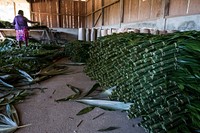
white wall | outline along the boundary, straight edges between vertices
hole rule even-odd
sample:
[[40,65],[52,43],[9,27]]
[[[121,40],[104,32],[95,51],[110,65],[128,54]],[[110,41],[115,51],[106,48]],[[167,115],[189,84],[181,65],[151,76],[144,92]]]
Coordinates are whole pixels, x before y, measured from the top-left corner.
[[104,29],[115,28],[127,28],[144,29],[150,29],[167,30],[171,30],[186,31],[195,30],[200,31],[200,14],[198,14],[194,15],[183,16],[169,17],[163,18],[147,21],[141,21],[130,23],[123,23],[120,25],[111,25],[100,27],[95,27],[98,28]]
[[[29,20],[30,18],[30,4],[25,0],[0,0],[0,20],[2,20],[12,22],[14,17],[17,14],[18,10],[23,10],[24,12],[24,16],[28,18]],[[16,10],[16,14],[15,15],[15,10]]]

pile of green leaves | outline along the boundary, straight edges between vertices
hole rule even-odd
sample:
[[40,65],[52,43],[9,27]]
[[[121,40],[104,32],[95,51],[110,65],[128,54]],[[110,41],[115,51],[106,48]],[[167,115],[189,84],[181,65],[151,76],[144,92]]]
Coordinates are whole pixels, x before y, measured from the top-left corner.
[[62,74],[63,73],[68,72],[68,68],[66,65],[56,64],[54,63],[59,59],[65,57],[64,50],[64,49],[61,45],[53,44],[40,44],[39,42],[35,41],[30,41],[28,47],[23,46],[22,48],[19,48],[15,39],[7,38],[5,41],[0,44],[0,65],[1,63],[0,70],[0,86],[12,88],[29,84],[32,84],[48,78],[54,75]]
[[8,21],[0,20],[0,28],[13,28],[13,25]]
[[102,87],[107,88],[118,86],[113,91],[110,97],[111,100],[116,100],[128,103],[133,103],[128,111],[127,110],[129,118],[142,117],[143,119],[141,126],[145,128],[149,132],[158,132],[160,133],[169,132],[173,133],[182,132],[188,133],[193,132],[198,132],[200,128],[199,122],[200,120],[200,85],[199,87],[200,79],[200,32],[194,31],[187,32],[181,32],[165,35],[155,35],[143,34],[127,33],[115,34],[100,38],[95,42],[93,43],[89,52],[90,56],[85,71],[91,78],[99,82]]
[[76,62],[80,62],[85,63],[89,57],[89,53],[88,52],[91,45],[91,42],[83,41],[75,40],[77,41],[72,41],[67,44],[66,43],[65,51],[66,55],[70,58],[71,61]]
[[30,74],[38,72],[40,69],[45,67],[52,63],[52,60],[56,59],[56,58],[64,56],[64,52],[61,47],[57,45],[53,45],[41,44],[39,42],[35,42],[35,41],[30,42],[28,47],[25,47],[19,48],[16,41],[13,39],[6,39],[5,41],[0,44],[0,63],[2,68],[1,71],[4,71],[4,67],[5,69],[7,68],[3,66],[13,66],[19,69],[21,69],[25,71]]
[[11,38],[5,38],[4,42],[0,43],[0,97],[0,106],[2,113],[0,116],[0,132],[9,133],[14,131],[19,128],[23,127],[25,126],[19,126],[19,120],[18,115],[13,105],[16,103],[21,102],[29,96],[33,94],[32,89],[39,89],[43,90],[45,88],[33,88],[29,87],[25,88],[25,85],[36,83],[40,81],[48,78],[52,76],[62,74],[68,72],[68,68],[66,65],[55,63],[59,58],[65,57],[64,49],[61,45],[53,44],[42,44],[34,40],[29,40],[29,46],[20,48],[19,47],[16,40]]

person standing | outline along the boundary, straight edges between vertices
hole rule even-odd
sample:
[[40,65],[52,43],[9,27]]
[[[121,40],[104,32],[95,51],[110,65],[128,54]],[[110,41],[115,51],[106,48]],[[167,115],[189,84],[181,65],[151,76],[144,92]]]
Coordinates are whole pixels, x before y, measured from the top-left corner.
[[38,23],[39,25],[39,22],[36,22],[29,20],[25,17],[24,16],[24,12],[21,10],[19,10],[18,13],[18,15],[14,17],[13,24],[15,26],[16,34],[16,40],[18,41],[20,49],[22,46],[22,42],[25,42],[26,46],[28,46],[28,40],[29,36],[28,27],[28,23]]

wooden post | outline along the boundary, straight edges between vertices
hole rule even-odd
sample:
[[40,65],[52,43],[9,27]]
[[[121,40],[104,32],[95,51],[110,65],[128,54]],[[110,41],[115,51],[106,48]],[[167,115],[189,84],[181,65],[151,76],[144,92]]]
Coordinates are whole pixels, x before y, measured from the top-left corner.
[[74,28],[73,25],[73,12],[74,14],[73,9],[73,0],[69,0],[71,1],[71,12],[70,10],[71,14],[71,21],[70,28]]
[[102,6],[101,12],[102,20],[102,24],[100,25],[104,26],[104,7],[103,9],[104,5],[104,0],[101,0],[101,5],[102,3],[101,7]]
[[16,4],[17,3],[13,2],[14,10],[14,15],[15,17],[17,13],[16,12]]
[[40,0],[38,8],[39,14],[39,21],[41,24],[41,2],[43,1]]
[[164,0],[162,4],[163,4],[162,8],[163,6],[162,10],[163,8],[163,18],[164,18],[169,15],[169,12],[170,0]]
[[186,13],[187,15],[189,13],[189,9],[191,2],[191,0],[188,0],[187,8]]
[[57,18],[57,27],[60,27],[60,16],[59,18],[60,14],[59,16],[60,12],[59,13],[60,9],[60,0],[57,0],[56,3],[56,10],[57,16],[56,14]]
[[164,26],[163,28],[165,31],[166,27],[166,16],[169,16],[169,12],[170,0],[164,0],[162,4],[164,5],[162,5],[163,9],[162,7],[163,11],[163,12]]
[[52,14],[52,10],[51,1],[49,1],[49,5],[50,15],[50,27],[53,27],[53,21],[52,16],[53,18]]
[[124,0],[120,0],[120,29],[121,27],[121,23],[123,23],[124,15]]
[[92,0],[92,26],[93,28],[95,24],[94,20],[95,22],[94,18],[95,20],[95,15],[94,17],[95,13],[94,12],[95,0]]

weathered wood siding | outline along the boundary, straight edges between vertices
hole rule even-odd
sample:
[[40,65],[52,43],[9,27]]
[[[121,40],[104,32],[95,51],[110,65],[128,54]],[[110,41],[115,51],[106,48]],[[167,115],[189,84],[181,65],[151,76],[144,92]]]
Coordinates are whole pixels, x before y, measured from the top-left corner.
[[47,25],[48,27],[59,28],[76,28],[85,27],[85,20],[86,8],[86,4],[84,1],[78,0],[30,0],[31,4],[31,13],[32,19],[38,21],[42,23],[42,25]]
[[180,16],[198,14],[200,13],[200,0],[87,0],[87,10],[86,14],[87,20],[87,27],[90,27],[97,26],[97,27],[109,25],[116,25],[122,23],[128,23],[142,21],[155,20],[161,18],[167,18],[176,16]]

